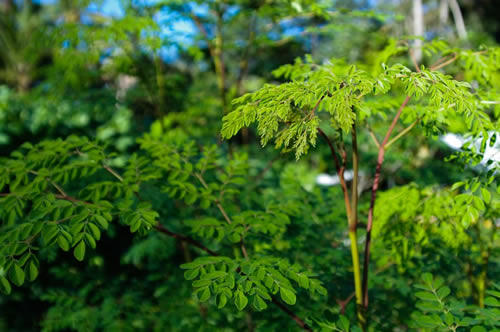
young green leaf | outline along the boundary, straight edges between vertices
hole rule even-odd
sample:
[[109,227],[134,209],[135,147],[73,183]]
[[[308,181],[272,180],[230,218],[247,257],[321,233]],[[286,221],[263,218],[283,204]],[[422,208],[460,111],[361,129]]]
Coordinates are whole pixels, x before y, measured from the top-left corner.
[[75,248],[73,252],[76,259],[80,261],[83,261],[85,254],[85,242],[82,240]]

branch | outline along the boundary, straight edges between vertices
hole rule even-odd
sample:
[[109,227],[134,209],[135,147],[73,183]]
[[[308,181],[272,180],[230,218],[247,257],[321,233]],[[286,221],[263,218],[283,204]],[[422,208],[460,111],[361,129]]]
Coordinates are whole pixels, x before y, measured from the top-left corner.
[[353,171],[353,179],[351,189],[351,210],[353,219],[352,222],[351,229],[356,229],[357,225],[358,217],[357,211],[358,207],[358,190],[359,168],[359,159],[356,128],[356,123],[354,122],[351,129],[352,141],[352,149]]
[[326,95],[327,94],[323,94],[316,103],[312,110],[311,109],[311,114],[314,115],[316,111],[320,104],[323,100]]
[[386,144],[384,147],[386,150],[395,142],[402,137],[407,133],[413,129],[418,122],[418,119],[417,119],[406,128],[403,130]]
[[310,327],[295,314],[287,307],[274,297],[272,297],[272,302],[276,305],[284,312],[290,316],[300,327],[307,331],[313,332],[311,331],[313,331],[311,327]]
[[412,61],[417,72],[420,73],[421,71],[421,70],[418,65],[418,63],[415,57],[415,55],[413,51],[414,50],[410,48],[409,50],[409,54]]
[[318,133],[324,138],[328,145],[335,163],[335,165],[339,179],[344,195],[344,199],[346,208],[346,212],[348,217],[349,223],[350,224],[352,217],[350,203],[349,195],[347,187],[344,176],[344,166],[341,165],[332,142],[324,132],[324,131],[318,128]]
[[355,295],[355,292],[353,292],[344,300],[342,300],[336,299],[337,304],[340,306],[340,312],[342,315],[346,313],[345,312],[346,307]]
[[49,179],[49,181],[54,188],[56,188],[57,191],[63,196],[67,196],[67,195],[63,189],[56,183]]
[[186,242],[204,251],[213,256],[218,256],[218,254],[211,250],[195,240],[189,237],[171,231],[166,228],[163,225],[159,224],[155,226],[154,225],[154,229],[159,232],[169,236]]
[[379,148],[372,191],[366,230],[366,234],[363,269],[363,282],[362,286],[363,290],[363,305],[365,309],[368,307],[368,287],[369,265],[370,256],[371,236],[371,232],[373,224],[373,216],[377,190],[379,185],[382,166],[385,154],[385,147],[388,143],[390,137],[400,117],[403,110],[409,102],[411,97],[407,96],[398,110]]
[[458,59],[458,55],[456,53],[452,58],[444,62],[442,62],[440,63],[438,59],[438,62],[430,67],[430,70],[437,70],[442,68],[454,62]]
[[123,182],[123,178],[115,171],[109,166],[107,165],[103,165],[103,168],[111,174],[121,182]]
[[371,137],[373,141],[377,147],[378,148],[380,148],[380,144],[375,134],[369,126],[368,125],[368,130]]

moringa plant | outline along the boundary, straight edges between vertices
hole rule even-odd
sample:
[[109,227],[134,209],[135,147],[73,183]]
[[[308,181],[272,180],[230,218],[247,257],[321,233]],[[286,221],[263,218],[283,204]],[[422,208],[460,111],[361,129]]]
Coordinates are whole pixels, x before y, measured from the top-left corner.
[[[234,100],[235,110],[224,118],[222,132],[223,138],[231,138],[242,128],[256,122],[262,145],[274,140],[276,148],[281,148],[283,152],[294,151],[297,160],[317,143],[317,137],[321,136],[328,145],[343,192],[351,250],[354,287],[360,325],[366,327],[365,313],[369,304],[368,288],[371,244],[375,205],[385,155],[391,146],[416,126],[422,127],[428,135],[437,135],[444,132],[455,121],[464,121],[467,134],[474,139],[479,138],[481,142],[479,151],[473,146],[466,146],[460,156],[466,158],[482,159],[487,144],[494,145],[496,134],[490,139],[489,131],[498,130],[498,123],[490,118],[491,104],[497,104],[498,92],[491,84],[497,79],[500,56],[499,49],[490,49],[477,52],[467,52],[448,49],[444,42],[436,41],[424,46],[423,51],[429,54],[441,53],[442,57],[429,67],[417,64],[407,43],[392,43],[380,56],[385,60],[399,53],[408,52],[413,61],[415,72],[401,63],[390,65],[381,62],[382,71],[371,73],[340,61],[332,60],[322,65],[315,64],[309,56],[304,63],[300,58],[292,65],[286,65],[274,71],[275,77],[283,77],[291,81],[278,85],[268,84],[256,92],[247,94]],[[359,206],[359,159],[358,135],[361,128],[365,129],[372,138],[377,154],[369,207],[366,217],[363,269],[359,260],[358,231],[360,227]],[[476,196],[461,197],[457,213],[462,215],[462,224],[466,227],[485,210],[482,200]],[[369,127],[373,118],[386,117],[395,100],[400,104],[381,139]],[[474,87],[468,82],[455,80],[452,76],[444,74],[441,69],[457,61],[465,71],[464,76],[474,81]],[[494,181],[498,168],[498,161],[491,167],[486,185],[482,187],[483,198],[489,197],[487,185]],[[344,175],[349,160],[351,164],[353,173],[350,191]],[[401,117],[410,123],[398,133],[394,133]],[[346,148],[346,138],[350,135],[350,149]],[[475,182],[473,193],[479,188],[481,182]],[[493,102],[486,99],[493,96]],[[482,203],[468,205],[477,201]]]
[[[391,237],[399,228],[390,224],[402,220],[418,221],[418,235],[431,228],[449,237],[447,226],[452,225],[463,235],[469,228],[489,221],[493,248],[496,228],[492,223],[498,210],[498,196],[495,191],[498,162],[491,161],[478,178],[459,183],[447,191],[446,199],[431,191],[412,190],[405,187],[382,195],[383,207],[375,201],[381,182],[386,151],[413,129],[421,129],[427,136],[436,136],[463,122],[461,129],[474,142],[479,139],[479,147],[470,142],[452,157],[466,164],[482,161],[486,145],[492,145],[498,128],[496,103],[498,92],[495,87],[500,61],[500,49],[486,49],[476,52],[448,48],[443,42],[431,42],[423,47],[432,57],[443,56],[429,67],[415,65],[415,71],[400,63],[390,64],[391,58],[410,51],[407,44],[393,43],[380,55],[380,67],[369,71],[334,60],[320,65],[307,58],[277,69],[275,75],[291,81],[276,85],[269,85],[233,100],[234,110],[224,117],[222,132],[224,138],[231,138],[242,128],[255,122],[263,145],[272,140],[284,151],[294,151],[297,160],[316,144],[319,135],[327,144],[343,193],[359,327],[350,324],[343,315],[335,325],[322,317],[304,317],[312,311],[299,307],[297,313],[288,308],[307,295],[312,303],[321,303],[329,295],[319,271],[314,271],[288,257],[285,236],[294,223],[300,223],[306,204],[295,187],[288,190],[296,199],[285,202],[278,199],[251,202],[252,184],[249,175],[248,154],[239,152],[230,153],[224,146],[199,146],[187,137],[158,127],[138,140],[139,152],[130,157],[123,166],[114,166],[115,153],[109,153],[104,144],[73,136],[65,140],[45,141],[37,145],[25,144],[0,164],[0,289],[6,293],[28,281],[34,281],[43,267],[39,258],[44,250],[71,251],[78,261],[83,261],[97,245],[103,234],[121,223],[140,235],[157,232],[195,248],[199,256],[193,259],[189,250],[185,251],[184,278],[190,281],[200,302],[211,301],[222,311],[231,301],[239,311],[246,310],[248,321],[257,312],[283,312],[303,330],[369,330],[369,273],[372,239],[398,246],[397,236]],[[358,143],[361,137],[371,137],[375,159],[371,195],[364,210],[362,203],[365,199],[360,181],[360,160],[366,160]],[[493,303],[485,297],[488,280],[485,275],[477,279],[479,307]],[[460,321],[448,318],[450,310],[443,303],[442,307],[419,306],[423,311],[439,309],[448,325],[458,329]],[[440,304],[446,292],[426,274],[426,291],[438,294]],[[372,127],[391,114],[392,118],[380,140]],[[441,70],[453,65],[469,82],[456,80]],[[425,312],[414,316],[417,322],[429,320]],[[345,172],[350,166],[354,173],[349,184]],[[362,263],[359,247],[363,242],[365,247]],[[404,120],[405,128],[398,130],[400,119]],[[497,324],[483,318],[478,323]],[[425,301],[430,296],[414,294]],[[441,225],[434,221],[439,218],[445,220]],[[443,206],[453,211],[446,214]],[[365,237],[358,235],[365,229]],[[404,257],[399,264],[404,267]]]

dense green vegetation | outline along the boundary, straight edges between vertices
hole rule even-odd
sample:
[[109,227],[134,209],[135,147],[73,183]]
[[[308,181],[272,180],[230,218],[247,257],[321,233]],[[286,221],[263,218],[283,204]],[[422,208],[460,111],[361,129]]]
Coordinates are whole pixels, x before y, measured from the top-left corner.
[[448,0],[377,1],[239,0],[123,2],[109,14],[103,13],[101,2],[65,1],[50,3],[0,1],[0,331],[444,331],[500,331],[500,184],[500,51],[495,18],[487,1],[471,4]]

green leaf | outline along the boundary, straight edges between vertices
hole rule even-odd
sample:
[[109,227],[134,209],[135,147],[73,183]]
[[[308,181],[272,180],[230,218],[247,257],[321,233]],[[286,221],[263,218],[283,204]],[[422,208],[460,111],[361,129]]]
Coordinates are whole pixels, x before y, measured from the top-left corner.
[[201,269],[197,268],[196,269],[188,270],[184,272],[184,278],[187,280],[191,280],[195,279],[198,275]]
[[444,286],[437,291],[437,295],[442,299],[448,296],[450,293],[451,292],[449,287],[445,286]]
[[489,191],[485,188],[481,188],[481,191],[484,202],[488,204],[491,200],[491,195]]
[[445,314],[445,323],[449,326],[453,325],[454,319],[453,315],[449,312]]
[[83,261],[85,254],[85,245],[84,241],[80,241],[80,242],[75,248],[73,252],[74,253],[74,257],[79,261]]
[[211,294],[209,287],[203,287],[205,288],[200,288],[200,290],[198,293],[198,298],[200,302],[204,302],[208,300],[210,298]]
[[487,297],[484,302],[486,306],[500,307],[500,301],[493,297]]
[[21,268],[17,263],[14,263],[10,270],[10,274],[9,275],[11,280],[15,285],[20,286],[24,283],[25,275],[24,271]]
[[58,236],[57,241],[59,246],[62,250],[67,251],[70,249],[70,245],[65,237],[62,234]]
[[27,271],[28,279],[29,281],[33,281],[37,278],[38,274],[38,269],[35,263],[31,260],[26,269]]
[[[227,274],[227,272],[221,271],[214,271],[201,276],[200,279],[203,280],[211,280],[221,278],[221,277],[225,277]],[[213,266],[212,264],[211,266]]]
[[281,287],[280,290],[280,296],[282,300],[286,303],[290,305],[294,305],[296,302],[296,296],[294,292],[283,287]]
[[99,215],[95,215],[95,220],[103,229],[107,229],[108,227],[108,222],[104,217]]
[[420,326],[425,327],[433,328],[441,326],[443,322],[442,322],[441,318],[437,315],[427,316],[423,315],[419,315],[417,319],[417,323],[418,322]]
[[253,301],[253,306],[259,311],[261,311],[267,308],[267,304],[266,303],[260,296],[256,295],[255,294]]
[[11,286],[9,282],[5,277],[1,276],[0,277],[0,288],[2,291],[3,292],[8,295],[9,294],[11,293]]
[[487,331],[484,327],[480,326],[475,326],[469,331],[472,332],[487,332]]
[[209,280],[197,280],[192,283],[193,288],[194,287],[205,287],[211,284],[213,282]]
[[422,276],[422,280],[427,283],[430,284],[432,283],[433,278],[432,274],[428,273],[424,273]]
[[337,325],[342,329],[345,331],[349,331],[350,325],[350,323],[348,319],[343,315],[342,314],[337,322]]
[[248,299],[244,294],[242,291],[236,291],[234,294],[234,301],[235,305],[239,311],[241,311],[245,308],[248,303]]
[[180,266],[181,269],[192,269],[196,268],[200,266],[200,263],[194,262],[188,262],[190,263],[185,263],[181,265]]
[[433,293],[425,292],[417,292],[416,291],[415,296],[423,300],[429,301],[433,301],[437,302],[438,300],[434,294]]
[[218,298],[218,303],[217,305],[219,309],[223,308],[227,303],[227,298],[224,294],[220,294]]

